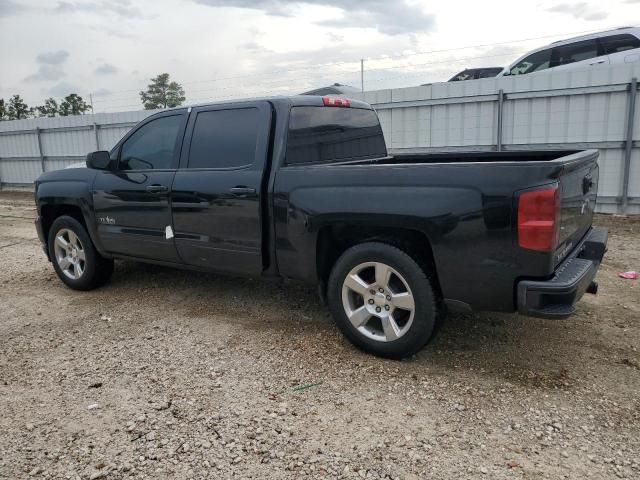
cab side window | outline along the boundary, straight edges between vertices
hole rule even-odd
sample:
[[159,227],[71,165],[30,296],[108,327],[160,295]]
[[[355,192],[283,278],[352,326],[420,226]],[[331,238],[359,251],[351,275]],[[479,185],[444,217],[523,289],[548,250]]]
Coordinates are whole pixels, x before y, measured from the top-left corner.
[[601,55],[599,50],[597,41],[594,39],[569,44],[553,48],[552,61],[552,67],[559,66],[582,61],[597,57]]
[[259,112],[257,108],[236,108],[238,109],[216,110],[199,112],[196,118],[189,153],[188,168],[238,168],[250,165],[254,162],[256,154],[256,147],[260,125]]
[[546,69],[550,67],[551,59],[551,49],[546,49],[532,54],[526,57],[515,65],[509,72],[510,75],[517,75],[530,73]]
[[119,163],[119,170],[126,170],[171,169],[173,165],[177,137],[183,120],[183,115],[164,116],[151,121],[142,126],[127,139],[122,146]]

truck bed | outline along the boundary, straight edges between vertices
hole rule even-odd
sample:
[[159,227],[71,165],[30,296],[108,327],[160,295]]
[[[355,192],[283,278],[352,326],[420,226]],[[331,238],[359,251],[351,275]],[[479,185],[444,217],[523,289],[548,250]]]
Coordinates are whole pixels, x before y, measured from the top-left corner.
[[551,151],[493,152],[482,152],[438,153],[416,154],[411,153],[393,155],[389,163],[467,163],[510,162],[532,162],[551,161],[577,153],[577,150],[559,150],[561,151],[549,150]]
[[[557,265],[567,257],[589,231],[595,203],[598,172],[596,150],[581,151],[456,153],[387,156],[356,161],[288,167],[279,170],[274,188],[276,228],[275,244],[288,244],[289,248],[278,251],[279,269],[291,278],[313,276],[315,264],[299,261],[307,247],[302,231],[321,230],[326,223],[358,224],[362,229],[371,224],[386,225],[391,229],[404,228],[425,231],[431,247],[445,298],[461,299],[479,310],[496,309],[510,311],[516,298],[493,297],[482,285],[492,285],[499,291],[512,288],[519,278],[549,278]],[[561,201],[560,228],[557,249],[548,253],[535,252],[517,248],[518,194],[546,185],[557,185]],[[474,278],[478,283],[470,288],[467,278]]]

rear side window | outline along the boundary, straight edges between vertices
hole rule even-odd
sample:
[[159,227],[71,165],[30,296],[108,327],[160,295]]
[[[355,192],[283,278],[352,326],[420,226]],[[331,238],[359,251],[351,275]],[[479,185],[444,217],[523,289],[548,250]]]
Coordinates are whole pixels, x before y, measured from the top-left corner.
[[184,115],[162,116],[145,124],[133,133],[124,143],[121,150],[119,165],[120,170],[168,169],[172,167],[177,137]]
[[381,128],[377,116],[373,110],[350,108],[301,106],[291,108],[287,150],[287,161],[288,165],[324,162],[333,162],[381,157],[386,156],[386,148]]
[[250,165],[254,162],[259,123],[259,111],[255,108],[236,109],[205,111],[198,113],[195,122],[189,155],[188,168],[236,168]]
[[511,68],[509,74],[514,75],[525,74],[546,69],[550,67],[551,57],[551,49],[546,49],[532,54],[526,57]]
[[552,61],[552,67],[559,66],[586,60],[600,56],[596,39],[577,42],[553,48]]
[[476,78],[480,79],[483,78],[489,78],[496,77],[502,70],[502,68],[496,68],[492,69],[489,68],[485,69],[480,69],[477,74]]
[[632,49],[640,48],[640,39],[630,34],[624,34],[620,35],[616,35],[599,38],[606,54],[612,54],[621,52]]

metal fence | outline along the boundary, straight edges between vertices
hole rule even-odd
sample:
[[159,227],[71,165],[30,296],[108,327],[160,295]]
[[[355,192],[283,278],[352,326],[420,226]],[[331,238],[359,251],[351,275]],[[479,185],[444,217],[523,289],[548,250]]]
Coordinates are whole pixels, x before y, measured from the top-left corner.
[[[640,214],[640,109],[636,102],[640,63],[579,70],[436,84],[407,88],[366,92],[359,96],[374,106],[379,114],[387,144],[391,152],[515,151],[519,150],[596,148],[600,150],[600,177],[597,210],[602,212]],[[111,148],[128,129],[154,111],[131,112],[0,122],[0,181],[2,185],[30,185],[41,172],[64,167],[82,160],[88,151]]]
[[381,120],[387,146],[391,152],[419,153],[469,151],[511,151],[528,150],[599,149],[600,174],[597,212],[640,214],[640,108],[637,104],[640,63],[631,64],[594,68],[587,70],[549,72],[515,77],[503,77],[460,82],[441,83],[409,88],[365,92],[359,96],[375,107]]
[[42,172],[59,169],[83,160],[88,152],[99,150],[109,150],[133,125],[157,111],[154,110],[48,118],[41,118],[0,122],[0,185],[5,186],[31,186],[33,182]]

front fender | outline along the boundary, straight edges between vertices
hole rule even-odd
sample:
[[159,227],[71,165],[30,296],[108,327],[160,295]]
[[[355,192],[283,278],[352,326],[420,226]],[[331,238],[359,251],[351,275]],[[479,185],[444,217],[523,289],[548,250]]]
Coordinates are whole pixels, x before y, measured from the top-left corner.
[[[60,207],[67,206],[76,207],[80,210],[90,237],[97,251],[104,256],[108,256],[104,251],[98,235],[93,206],[93,201],[91,187],[93,179],[89,182],[86,178],[81,179],[63,179],[50,181],[38,179],[36,182],[36,189],[35,196],[39,216],[43,216],[43,211],[48,207]],[[49,232],[44,232],[45,237]]]

